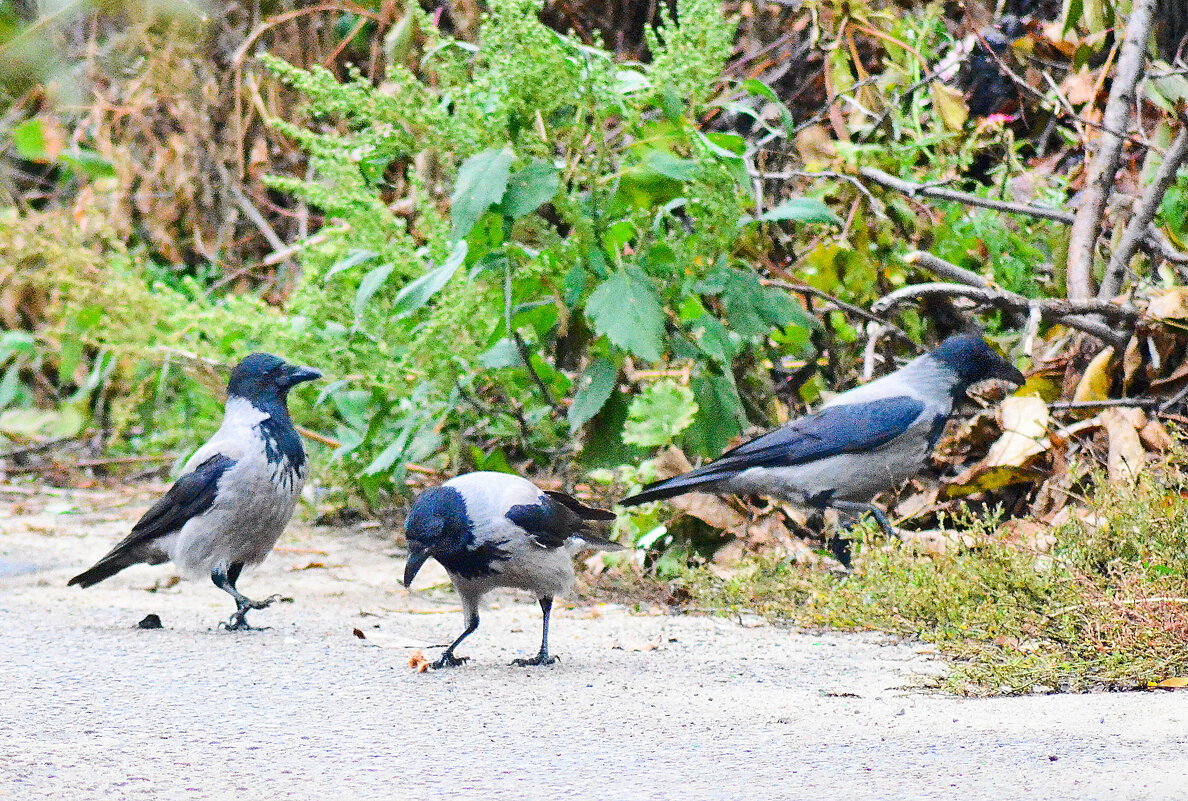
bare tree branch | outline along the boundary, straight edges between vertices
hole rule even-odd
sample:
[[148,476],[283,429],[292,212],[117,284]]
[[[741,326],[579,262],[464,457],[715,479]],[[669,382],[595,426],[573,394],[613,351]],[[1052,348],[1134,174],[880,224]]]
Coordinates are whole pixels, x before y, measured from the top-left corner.
[[1068,256],[1067,290],[1070,298],[1080,300],[1093,297],[1091,273],[1095,246],[1103,212],[1113,183],[1124,139],[1119,134],[1127,129],[1135,97],[1136,85],[1143,70],[1146,48],[1150,36],[1155,0],[1135,0],[1126,28],[1126,33],[1120,51],[1113,84],[1103,117],[1105,131],[1099,139],[1100,147],[1090,167],[1089,179],[1072,226]]
[[1167,190],[1175,182],[1178,169],[1188,156],[1188,125],[1184,125],[1166,153],[1153,182],[1146,190],[1137,212],[1128,224],[1122,238],[1112,256],[1102,281],[1097,299],[1104,300],[1114,297],[1120,291],[1127,267],[1144,239]]
[[903,257],[904,263],[921,267],[943,278],[966,285],[986,289],[993,289],[992,284],[980,275],[960,267],[925,251],[912,251]]
[[1132,324],[1140,313],[1134,308],[1096,300],[1083,300],[1031,299],[1010,291],[996,288],[986,288],[950,283],[926,283],[912,285],[899,289],[880,299],[872,305],[872,313],[883,313],[926,297],[964,298],[981,305],[1006,311],[1026,313],[1037,308],[1043,319],[1064,324],[1090,334],[1109,344],[1121,345],[1127,335],[1097,320],[1089,319],[1083,315],[1093,314],[1112,319],[1124,324]]
[[898,178],[876,168],[862,166],[859,170],[860,175],[885,187],[898,191],[911,197],[922,196],[954,201],[974,206],[1052,220],[1068,224],[1073,223],[1073,215],[1057,209],[1028,204],[999,201],[960,191],[938,186],[913,182]]

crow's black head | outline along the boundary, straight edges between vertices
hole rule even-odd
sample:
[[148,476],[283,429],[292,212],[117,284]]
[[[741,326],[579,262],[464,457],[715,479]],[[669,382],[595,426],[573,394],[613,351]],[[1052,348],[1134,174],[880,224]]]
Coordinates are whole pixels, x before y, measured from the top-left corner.
[[979,336],[964,334],[949,337],[928,355],[946,369],[957,375],[960,380],[959,387],[961,391],[973,384],[983,380],[995,378],[1005,380],[1018,385],[1024,384],[1025,378],[1023,374],[995,351]]
[[435,558],[448,570],[468,578],[487,573],[492,560],[503,558],[495,543],[475,544],[473,521],[469,517],[464,497],[457,489],[448,485],[425,490],[414,502],[405,523],[405,532],[409,550],[403,582],[408,587],[423,564],[431,557]]
[[273,355],[264,353],[253,353],[244,359],[232,370],[228,390],[228,396],[245,398],[258,406],[274,401],[283,401],[292,387],[300,383],[313,380],[321,377],[321,373],[313,368],[294,366]]

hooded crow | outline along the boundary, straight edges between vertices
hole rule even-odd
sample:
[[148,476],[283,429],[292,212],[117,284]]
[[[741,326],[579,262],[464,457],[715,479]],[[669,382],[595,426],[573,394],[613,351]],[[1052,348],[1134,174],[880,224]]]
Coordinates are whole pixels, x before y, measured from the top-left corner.
[[453,656],[456,647],[479,627],[478,603],[487,592],[499,586],[524,589],[536,595],[544,615],[540,652],[534,658],[514,660],[516,666],[552,664],[557,658],[548,654],[548,627],[553,598],[568,591],[574,580],[572,557],[584,548],[618,550],[623,547],[589,531],[595,521],[610,521],[616,517],[612,512],[587,507],[563,492],[545,492],[521,477],[497,472],[474,472],[457,477],[420,494],[414,502],[405,524],[409,553],[403,583],[408,588],[421,567],[432,556],[445,568],[462,602],[466,628],[432,667],[458,666],[469,658]]
[[647,485],[642,491],[621,501],[625,507],[676,496],[693,491],[766,495],[798,505],[821,509],[832,507],[853,517],[869,511],[889,536],[895,534],[884,513],[870,502],[873,497],[904,482],[923,470],[954,406],[970,386],[985,379],[1001,379],[1021,385],[1025,377],[978,336],[958,335],[947,338],[934,350],[911,361],[900,370],[836,396],[821,409],[734,448],[708,464],[684,474]]
[[270,354],[254,353],[239,363],[231,372],[223,421],[217,432],[189,458],[175,484],[144,514],[128,536],[88,570],[71,579],[68,584],[89,587],[134,564],[172,561],[182,575],[189,577],[209,576],[215,585],[234,597],[238,609],[225,625],[230,630],[251,629],[244,618],[248,610],[268,607],[277,597],[255,602],[240,594],[235,586],[243,567],[261,562],[273,547],[292,516],[309,469],[300,438],[288,415],[287,394],[294,385],[319,378],[321,374],[313,368],[293,366]]

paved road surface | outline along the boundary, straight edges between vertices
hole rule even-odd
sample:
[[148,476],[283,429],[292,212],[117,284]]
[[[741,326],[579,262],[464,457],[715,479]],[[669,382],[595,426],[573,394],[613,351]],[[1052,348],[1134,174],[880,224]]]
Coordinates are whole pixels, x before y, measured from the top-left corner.
[[[912,689],[921,675],[939,668],[909,644],[889,644],[874,636],[814,635],[703,617],[636,614],[616,606],[561,608],[555,618],[553,648],[562,662],[547,668],[512,668],[506,662],[536,652],[539,608],[512,595],[500,596],[462,652],[473,660],[456,670],[416,675],[408,669],[409,653],[451,640],[462,622],[449,592],[400,589],[402,562],[380,532],[296,528],[269,561],[240,584],[250,597],[282,592],[295,600],[253,614],[263,632],[227,633],[213,627],[233,609],[222,593],[203,583],[144,591],[170,575],[169,566],[134,568],[90,590],[64,587],[66,579],[106,551],[150,498],[78,493],[0,507],[0,799],[232,798],[677,799],[1107,799],[1186,798],[1188,790],[1188,692],[966,700]],[[134,624],[150,611],[161,615],[165,630],[139,631]],[[442,580],[431,570],[417,586]]]

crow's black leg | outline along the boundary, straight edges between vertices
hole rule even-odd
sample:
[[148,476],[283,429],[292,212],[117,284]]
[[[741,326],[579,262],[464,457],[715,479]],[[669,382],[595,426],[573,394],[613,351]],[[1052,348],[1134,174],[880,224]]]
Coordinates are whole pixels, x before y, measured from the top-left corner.
[[218,587],[232,596],[237,604],[237,610],[226,623],[219,624],[228,630],[261,630],[249,625],[246,621],[246,611],[253,609],[265,609],[281,597],[274,595],[262,601],[254,601],[244,596],[236,589],[235,585],[244,566],[243,563],[235,563],[225,570],[218,567],[214,568],[211,573],[212,582]]
[[548,655],[548,635],[550,615],[553,599],[549,597],[541,597],[539,601],[543,614],[542,639],[540,650],[535,657],[527,659],[516,659],[511,664],[517,666],[527,666],[546,665],[555,663],[559,658]]
[[442,654],[438,661],[434,662],[431,666],[435,669],[458,666],[468,661],[470,657],[456,657],[453,653],[455,649],[461,642],[479,627],[479,617],[476,611],[471,613],[467,620],[467,628]]
[[[883,511],[872,504],[842,501],[831,501],[829,505],[851,518],[851,522],[842,526],[847,532],[856,523],[864,512],[872,515],[883,532],[888,537],[902,540],[899,534],[893,527]],[[852,555],[851,540],[839,533],[835,533],[828,541],[827,545],[830,551],[846,569],[852,568]]]
[[865,503],[841,501],[832,501],[830,505],[856,519],[863,513],[870,513],[886,536],[898,539],[902,539],[898,533],[893,527],[883,511],[873,504]]

